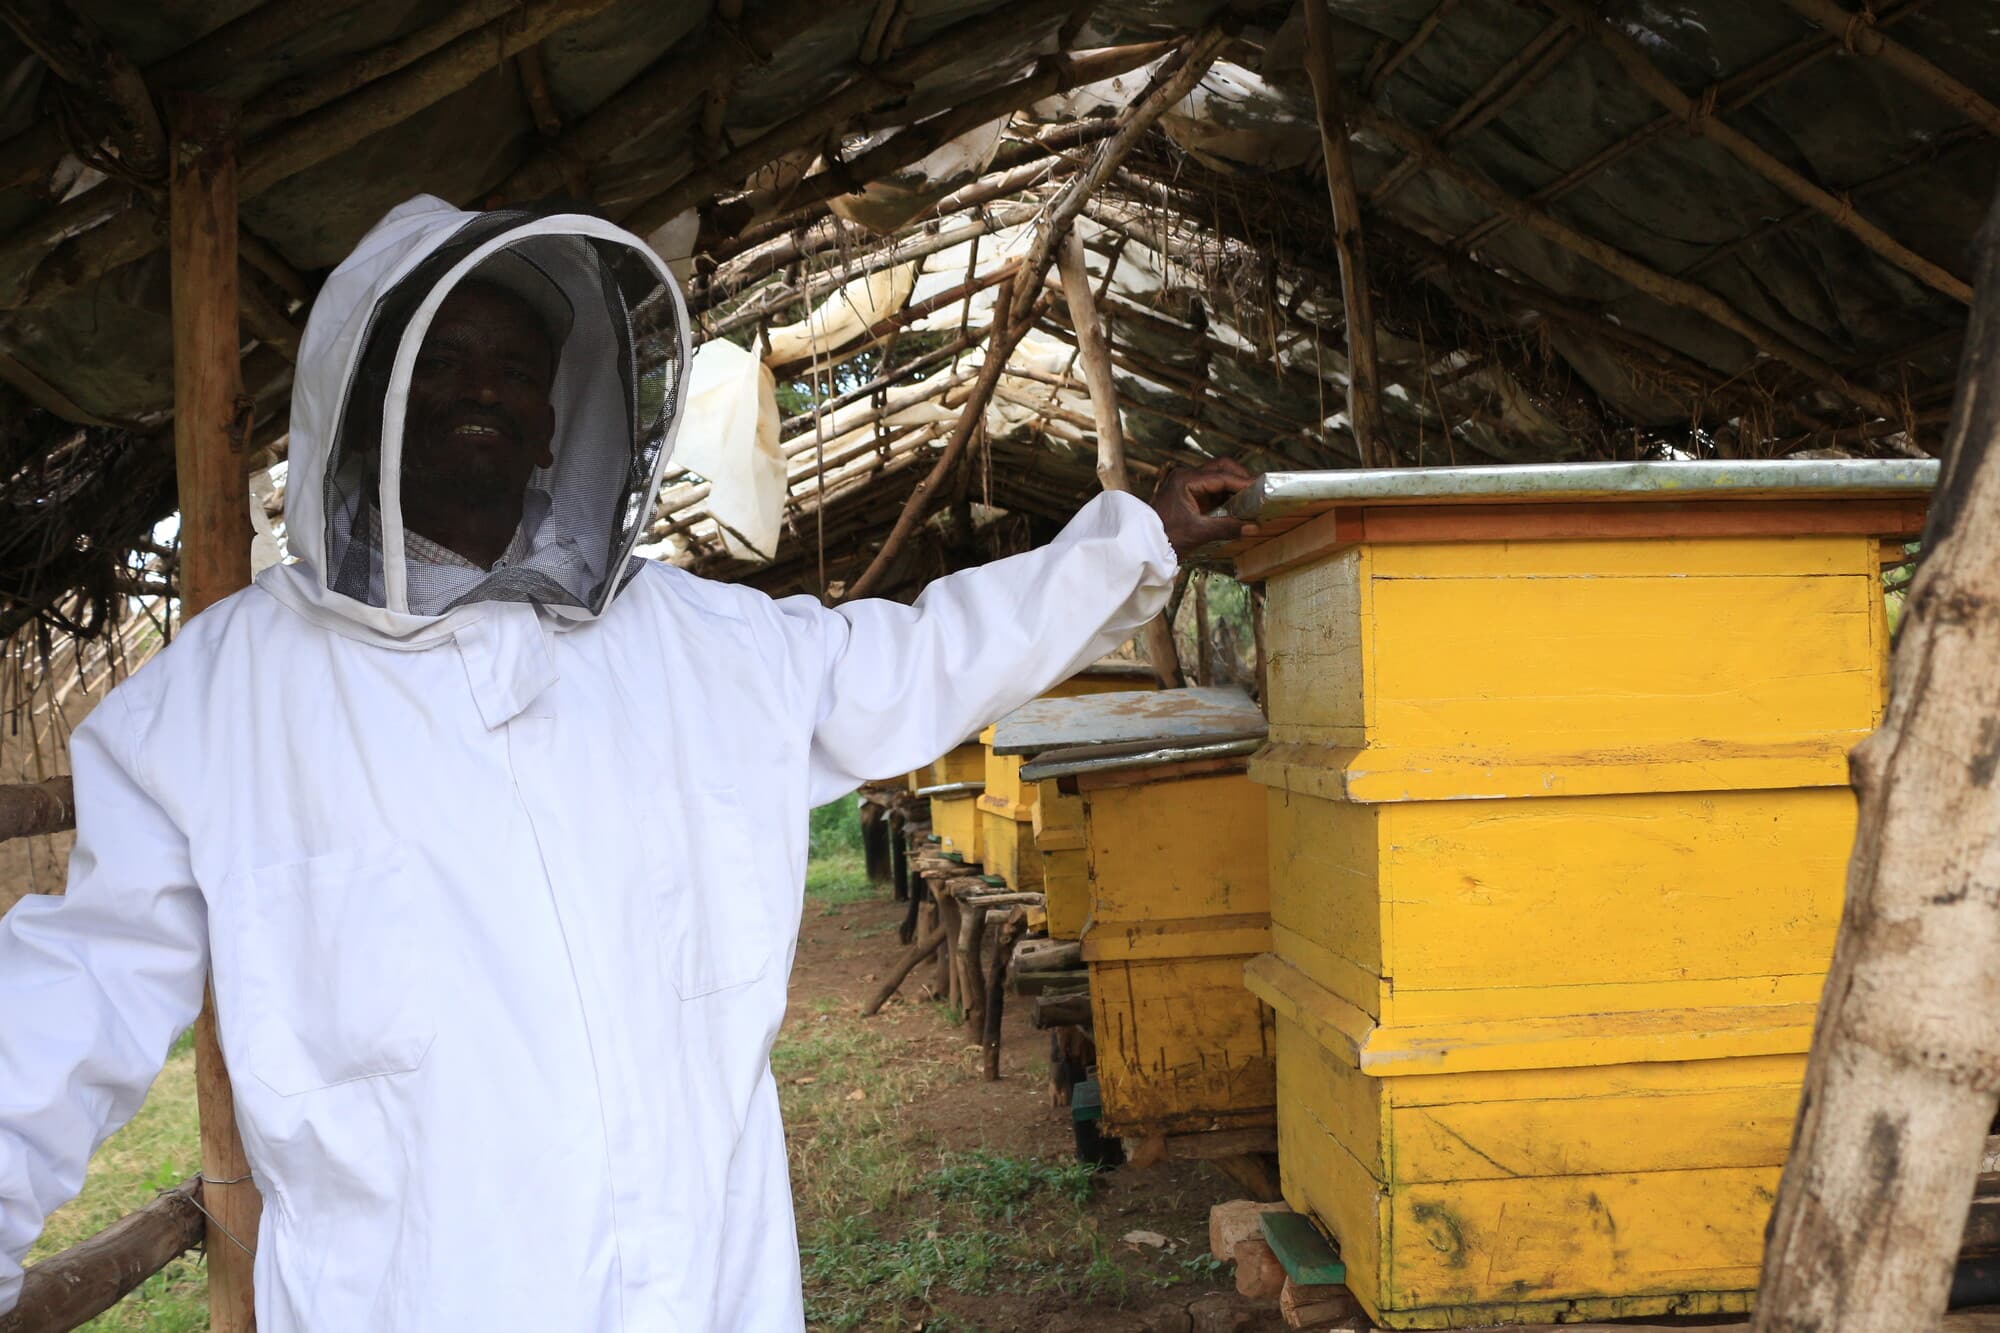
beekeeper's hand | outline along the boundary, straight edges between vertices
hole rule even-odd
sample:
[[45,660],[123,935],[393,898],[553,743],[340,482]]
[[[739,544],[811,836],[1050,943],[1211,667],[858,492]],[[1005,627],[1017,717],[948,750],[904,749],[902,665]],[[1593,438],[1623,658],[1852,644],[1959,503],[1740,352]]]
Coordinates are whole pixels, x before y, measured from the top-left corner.
[[1170,468],[1158,481],[1151,503],[1165,526],[1166,534],[1178,556],[1208,544],[1232,540],[1244,534],[1245,522],[1225,513],[1212,513],[1254,482],[1255,477],[1234,459],[1218,458],[1193,468]]

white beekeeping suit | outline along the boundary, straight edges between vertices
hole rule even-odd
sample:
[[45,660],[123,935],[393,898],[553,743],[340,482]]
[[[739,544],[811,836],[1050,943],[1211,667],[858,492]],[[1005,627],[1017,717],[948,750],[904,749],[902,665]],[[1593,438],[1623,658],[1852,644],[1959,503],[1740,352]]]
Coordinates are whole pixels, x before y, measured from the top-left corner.
[[[264,1211],[255,1292],[263,1331],[779,1330],[803,1324],[786,1160],[768,1054],[782,1014],[801,907],[807,809],[870,778],[914,768],[1088,661],[1160,609],[1175,563],[1158,518],[1129,496],[1094,499],[1049,547],[934,582],[916,605],[778,600],[629,557],[670,447],[688,360],[684,308],[664,268],[636,237],[591,217],[467,213],[421,198],[388,215],[325,284],[303,342],[291,421],[289,542],[297,558],[205,613],[99,707],[72,742],[80,828],[66,897],[27,900],[0,924],[0,1311],[15,1303],[22,1257],[49,1211],[77,1192],[93,1147],[132,1115],[213,969],[223,1046]],[[493,570],[413,559],[396,477],[411,368],[439,302],[474,269],[550,315],[560,334],[553,461],[535,473],[515,542]]]

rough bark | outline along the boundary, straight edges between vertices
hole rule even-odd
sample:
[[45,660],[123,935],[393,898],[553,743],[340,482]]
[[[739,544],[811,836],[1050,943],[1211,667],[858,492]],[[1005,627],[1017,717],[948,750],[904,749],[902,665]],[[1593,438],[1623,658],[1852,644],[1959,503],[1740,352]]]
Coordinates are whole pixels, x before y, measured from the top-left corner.
[[10,784],[0,785],[0,841],[63,831],[74,827],[75,808],[71,779],[64,777],[40,783]]
[[1993,447],[2000,419],[2000,204],[1979,237],[1979,276],[1943,476],[1932,506],[1920,566],[1902,617],[1887,718],[1852,757],[1860,816],[1838,944],[1820,1008],[1799,1119],[1767,1246],[1756,1326],[1760,1333],[1844,1333],[1928,1326],[1943,1309],[2000,1082],[2000,672],[2000,465]]
[[[180,577],[183,615],[191,616],[249,583],[251,534],[247,491],[248,401],[241,392],[238,331],[238,185],[233,118],[224,104],[186,93],[169,100],[173,145],[169,203],[172,315],[175,343],[175,455],[181,514]],[[235,1120],[232,1087],[220,1045],[212,990],[195,1025],[196,1083],[201,1130],[212,1333],[250,1333],[254,1328],[252,1266],[261,1206]]]
[[155,1200],[87,1239],[27,1269],[16,1308],[0,1317],[0,1333],[58,1333],[78,1327],[111,1307],[178,1256],[201,1243],[205,1222],[198,1202],[201,1192],[198,1177],[159,1195]]

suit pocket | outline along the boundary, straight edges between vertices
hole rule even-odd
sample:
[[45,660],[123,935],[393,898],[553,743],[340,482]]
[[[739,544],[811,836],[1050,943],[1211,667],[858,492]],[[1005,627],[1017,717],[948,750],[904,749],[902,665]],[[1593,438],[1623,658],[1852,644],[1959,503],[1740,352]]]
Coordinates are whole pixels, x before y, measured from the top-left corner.
[[752,826],[733,788],[686,790],[649,825],[647,872],[660,922],[664,965],[671,985],[681,1000],[691,1000],[755,982],[764,975],[775,952],[770,913],[763,900],[768,886],[759,882]]
[[246,1071],[278,1094],[289,1097],[356,1080],[405,1074],[421,1066],[436,1032],[421,980],[421,948],[414,907],[424,889],[408,847],[391,843],[365,846],[246,872],[231,889],[215,943],[216,982],[223,1024],[242,1032]]

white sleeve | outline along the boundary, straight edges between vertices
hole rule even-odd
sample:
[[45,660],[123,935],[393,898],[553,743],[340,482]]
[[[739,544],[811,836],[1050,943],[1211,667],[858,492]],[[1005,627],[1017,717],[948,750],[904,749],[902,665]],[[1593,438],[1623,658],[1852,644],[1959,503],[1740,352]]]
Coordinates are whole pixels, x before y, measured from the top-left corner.
[[111,694],[71,737],[78,828],[65,896],[28,895],[0,920],[0,1314],[12,1309],[19,1298],[22,1260],[51,1211],[77,1194],[96,1146],[135,1114],[175,1039],[199,1011],[207,965],[206,909],[190,871],[186,838],[130,771],[137,730],[123,688]]
[[824,638],[824,677],[812,749],[812,801],[828,801],[867,780],[893,776],[929,762],[1123,641],[1162,610],[1178,564],[1158,517],[1148,504],[1124,493],[1107,493],[1090,500],[1048,546],[935,580],[912,605],[865,599],[829,610],[808,599],[787,599],[786,613],[810,617]]

